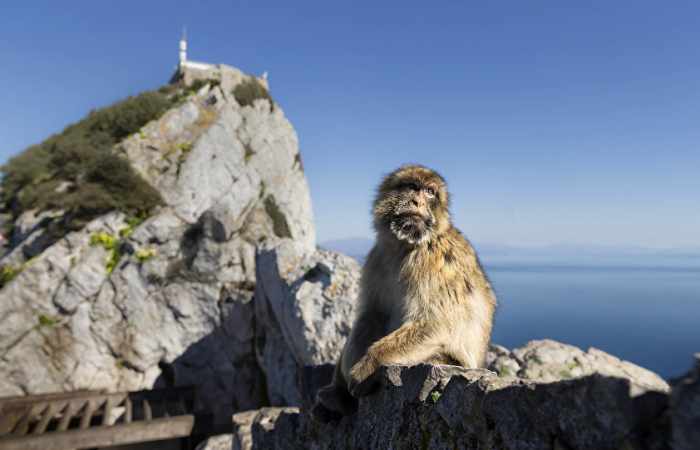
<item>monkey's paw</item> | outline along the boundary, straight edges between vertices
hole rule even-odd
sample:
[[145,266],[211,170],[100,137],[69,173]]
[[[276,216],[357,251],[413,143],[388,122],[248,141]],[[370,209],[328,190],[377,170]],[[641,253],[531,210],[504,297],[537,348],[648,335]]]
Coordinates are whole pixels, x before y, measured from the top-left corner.
[[378,366],[377,362],[373,359],[365,356],[352,367],[350,371],[350,380],[348,384],[348,389],[352,396],[358,398],[367,395],[373,391],[377,384],[376,373]]

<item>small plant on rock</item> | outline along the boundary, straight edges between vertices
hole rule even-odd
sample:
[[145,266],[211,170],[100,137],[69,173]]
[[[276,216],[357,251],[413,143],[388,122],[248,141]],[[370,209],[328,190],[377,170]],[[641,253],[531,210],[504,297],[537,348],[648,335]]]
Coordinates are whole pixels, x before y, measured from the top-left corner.
[[3,265],[0,269],[0,290],[11,281],[22,271],[23,267],[19,267],[12,265]]
[[135,255],[139,262],[142,263],[150,259],[155,256],[156,256],[157,252],[155,248],[141,248],[136,251]]
[[106,269],[108,273],[111,273],[117,265],[122,256],[120,250],[121,242],[117,237],[105,232],[97,232],[90,236],[90,246],[100,246],[109,252],[109,255],[106,262]]
[[237,102],[242,106],[248,106],[253,105],[255,100],[260,99],[264,99],[269,102],[271,111],[274,110],[274,102],[268,91],[257,78],[248,78],[248,79],[238,84],[233,90],[233,94]]

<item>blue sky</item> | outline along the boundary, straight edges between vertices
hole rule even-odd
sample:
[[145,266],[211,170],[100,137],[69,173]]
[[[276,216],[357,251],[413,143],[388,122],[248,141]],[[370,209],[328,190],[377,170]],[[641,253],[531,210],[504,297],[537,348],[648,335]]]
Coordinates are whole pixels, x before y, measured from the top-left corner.
[[297,130],[314,204],[319,240],[371,235],[369,210],[373,190],[382,175],[404,162],[418,162],[438,169],[452,188],[454,221],[473,241],[514,245],[585,244],[656,247],[700,247],[700,6],[697,2],[536,2],[291,2],[175,2],[171,1],[47,2],[22,1],[0,5],[0,157],[1,161],[82,117],[88,110],[165,83],[177,62],[177,42],[183,25],[187,25],[191,59],[233,65],[252,73],[270,72],[271,91]]

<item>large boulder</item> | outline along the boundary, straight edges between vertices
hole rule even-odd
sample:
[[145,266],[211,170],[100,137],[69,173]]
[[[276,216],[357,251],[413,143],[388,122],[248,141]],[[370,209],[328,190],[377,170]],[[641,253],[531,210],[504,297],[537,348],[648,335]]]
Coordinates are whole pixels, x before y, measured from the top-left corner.
[[579,378],[548,383],[540,383],[513,377],[500,377],[487,370],[466,370],[459,367],[419,365],[412,367],[382,367],[378,376],[381,385],[373,394],[360,400],[358,412],[337,422],[322,423],[299,411],[286,410],[264,424],[254,422],[251,426],[251,448],[256,449],[327,449],[350,448],[379,449],[439,449],[450,448],[473,449],[489,448],[512,449],[643,449],[650,440],[646,431],[662,418],[666,407],[666,396],[663,391],[649,390],[631,380],[595,374]]
[[634,380],[636,386],[663,391],[668,391],[669,387],[665,380],[653,372],[629,362],[620,359],[596,348],[590,348],[585,352],[577,347],[552,340],[547,339],[530,341],[525,346],[509,351],[503,347],[496,345],[492,345],[487,358],[488,368],[503,377],[516,377],[529,380],[544,382],[549,382],[580,377],[596,373],[607,376]]
[[303,367],[335,363],[350,332],[359,287],[360,267],[355,260],[341,254],[322,250],[308,253],[296,241],[286,240],[274,248],[261,247],[257,260],[257,281],[255,299],[258,344],[257,348],[260,365],[267,377],[269,398],[272,406],[300,406],[304,398],[297,379]]
[[51,233],[43,224],[51,221],[51,214],[28,214],[17,224],[12,249],[0,261],[9,274],[0,293],[0,395],[16,395],[84,389],[135,390],[159,386],[195,384],[204,407],[225,420],[236,410],[255,408],[268,404],[265,377],[255,355],[255,324],[256,246],[292,239],[301,253],[314,254],[315,238],[310,197],[300,158],[297,136],[280,107],[263,98],[241,106],[233,94],[233,81],[246,79],[234,68],[219,67],[226,83],[208,82],[169,111],[117,145],[114,150],[159,191],[166,204],[141,223],[116,212],[97,217],[80,230],[57,238],[41,239]]

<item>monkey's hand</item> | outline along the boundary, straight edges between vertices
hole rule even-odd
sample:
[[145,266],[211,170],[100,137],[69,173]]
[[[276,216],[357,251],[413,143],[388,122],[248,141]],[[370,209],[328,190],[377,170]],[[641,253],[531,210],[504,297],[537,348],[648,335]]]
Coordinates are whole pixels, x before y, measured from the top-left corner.
[[372,356],[369,352],[357,362],[350,370],[350,379],[348,383],[348,390],[356,398],[367,395],[373,390],[376,384],[376,381],[373,376],[380,364],[377,359]]

